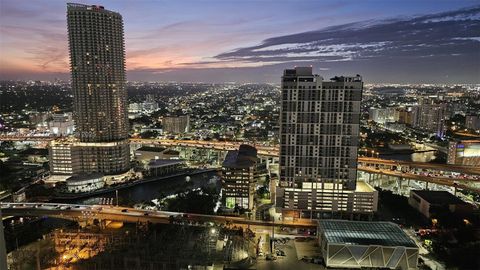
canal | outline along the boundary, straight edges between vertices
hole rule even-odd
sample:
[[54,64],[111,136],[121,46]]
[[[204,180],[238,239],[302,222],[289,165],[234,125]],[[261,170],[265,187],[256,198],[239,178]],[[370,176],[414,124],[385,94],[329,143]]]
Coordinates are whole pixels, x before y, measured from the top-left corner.
[[[178,176],[151,182],[149,182],[118,190],[118,205],[127,206],[133,206],[134,204],[149,201],[160,198],[190,189],[194,189],[211,185],[218,185],[219,183],[217,175],[217,172],[207,172],[188,176],[188,182],[187,180],[187,176]],[[107,202],[114,204],[116,204],[116,191],[111,191],[111,192],[80,199],[61,199],[53,201],[55,202],[59,202],[81,204],[101,204]]]

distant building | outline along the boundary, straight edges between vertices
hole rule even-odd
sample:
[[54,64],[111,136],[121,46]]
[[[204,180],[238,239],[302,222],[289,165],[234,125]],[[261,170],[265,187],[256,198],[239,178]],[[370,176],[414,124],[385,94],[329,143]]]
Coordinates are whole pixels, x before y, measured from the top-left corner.
[[381,269],[399,269],[404,270],[417,269],[418,258],[419,254],[418,248],[414,241],[396,224],[389,222],[373,222],[357,221],[335,220],[324,220],[320,219],[318,229],[319,245],[327,267],[343,269],[358,268]]
[[58,136],[66,136],[70,135],[74,133],[74,124],[73,117],[72,113],[68,112],[70,113],[56,113],[52,114],[52,120],[48,122],[48,126],[50,133],[51,133]]
[[253,210],[257,179],[256,175],[257,173],[257,165],[259,161],[256,148],[248,145],[241,145],[239,150],[229,151],[222,165],[222,189],[224,200],[224,204],[226,207],[231,209],[237,206],[241,208]]
[[434,134],[439,137],[443,137],[445,132],[445,120],[447,116],[447,104],[445,103],[436,104],[432,103],[425,102],[417,106],[412,107],[412,127],[421,130]]
[[360,104],[362,97],[363,84],[361,76],[345,77],[335,77],[325,82],[321,76],[312,74],[312,67],[297,67],[293,69],[285,69],[282,79],[282,102],[280,122],[280,181],[277,190],[277,198],[276,205],[281,208],[285,215],[303,216],[318,215],[322,212],[354,211],[352,195],[356,189],[357,167],[357,151],[359,138]]
[[385,108],[370,108],[369,111],[369,119],[377,123],[383,124],[391,122],[395,122],[397,121],[396,114],[396,108],[392,107],[389,107]]
[[158,110],[159,109],[158,104],[158,103],[151,101],[144,101],[146,102],[138,103],[130,103],[129,106],[128,112],[131,113],[144,113],[146,114],[154,112]]
[[399,124],[412,125],[412,111],[405,108],[399,107],[396,111],[396,117],[397,121]]
[[465,120],[465,124],[466,128],[474,130],[480,130],[480,115],[466,115]]
[[430,218],[434,215],[443,212],[450,212],[455,213],[467,212],[472,209],[470,205],[449,192],[445,191],[414,190],[411,190],[408,202],[414,208],[425,216],[425,217]]
[[190,119],[188,115],[185,115],[181,116],[167,116],[163,117],[162,122],[163,128],[163,132],[170,134],[179,134],[188,133],[190,129]]
[[448,149],[448,156],[447,163],[450,164],[480,167],[480,140],[466,140],[462,141],[450,141]]
[[89,192],[94,191],[103,187],[104,187],[105,183],[103,175],[99,173],[94,173],[90,174],[86,174],[78,175],[67,178],[66,185],[68,192],[75,193]]

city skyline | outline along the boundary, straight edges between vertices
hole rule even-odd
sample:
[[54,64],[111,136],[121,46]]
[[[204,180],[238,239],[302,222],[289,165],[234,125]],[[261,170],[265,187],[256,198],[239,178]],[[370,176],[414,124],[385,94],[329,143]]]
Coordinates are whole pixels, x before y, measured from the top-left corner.
[[[480,6],[474,6],[475,1],[422,1],[413,5],[405,5],[395,1],[387,4],[374,1],[358,3],[352,1],[340,2],[284,1],[281,5],[266,1],[239,3],[231,0],[224,3],[209,1],[180,5],[169,2],[144,2],[136,7],[131,3],[109,1],[86,2],[108,6],[113,10],[125,10],[126,32],[127,79],[142,81],[262,82],[279,83],[278,75],[284,69],[295,65],[300,66],[313,65],[316,72],[325,76],[362,74],[366,82],[421,83],[478,83],[480,42],[479,38]],[[11,1],[2,0],[0,6],[0,27],[2,56],[0,62],[0,79],[26,79],[51,80],[55,78],[68,79],[68,51],[66,31],[63,26],[66,22],[63,1],[31,3],[27,6],[21,6]],[[238,8],[251,11],[237,15],[233,12]]]

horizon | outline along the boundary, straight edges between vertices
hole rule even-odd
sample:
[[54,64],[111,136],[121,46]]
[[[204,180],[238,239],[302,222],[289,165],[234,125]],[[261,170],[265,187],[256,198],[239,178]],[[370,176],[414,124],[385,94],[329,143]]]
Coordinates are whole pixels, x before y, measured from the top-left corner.
[[[86,4],[97,4],[123,15],[125,30],[127,80],[149,82],[262,83],[278,84],[283,70],[294,66],[313,65],[316,73],[328,78],[338,75],[361,74],[367,83],[404,84],[480,84],[480,7],[476,1],[421,1],[412,5],[399,1],[388,2],[368,1],[360,3],[353,1],[325,1],[317,2],[306,0],[301,2],[287,1],[258,1],[235,2],[203,1],[192,2],[188,5],[162,1],[158,2],[144,2],[140,5],[122,1],[81,1]],[[0,0],[0,80],[34,80],[51,81],[56,78],[70,80],[66,23],[66,1],[39,1],[22,6],[11,0]],[[236,10],[249,10],[248,14],[240,12]]]

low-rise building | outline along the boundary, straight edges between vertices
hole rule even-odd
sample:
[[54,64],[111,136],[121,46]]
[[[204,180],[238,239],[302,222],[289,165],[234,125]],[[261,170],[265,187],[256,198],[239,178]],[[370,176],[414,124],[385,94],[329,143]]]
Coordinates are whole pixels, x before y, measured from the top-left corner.
[[184,160],[178,160],[180,159],[175,160],[167,159],[152,159],[145,167],[148,172],[149,176],[162,176],[172,174],[181,170],[182,169],[184,169],[186,165]]
[[480,140],[466,140],[462,141],[453,141],[449,143],[448,154],[448,158],[447,163],[450,164],[470,166],[480,167]]
[[152,160],[159,159],[178,159],[179,157],[179,152],[174,150],[169,149],[164,147],[143,146],[134,151],[135,160],[136,159],[144,163],[148,163]]
[[105,183],[103,174],[97,173],[92,173],[86,174],[77,175],[69,177],[66,181],[66,185],[68,192],[75,193],[86,192],[90,192],[104,187]]
[[389,222],[374,222],[358,221],[336,220],[319,220],[318,229],[319,245],[327,267],[342,268],[375,268],[400,269],[404,270],[413,269],[417,269],[418,257],[418,248],[413,240],[396,224]]
[[471,210],[471,205],[465,202],[459,198],[450,193],[446,191],[415,190],[411,190],[408,202],[414,208],[426,217],[430,218],[442,212],[465,213]]

